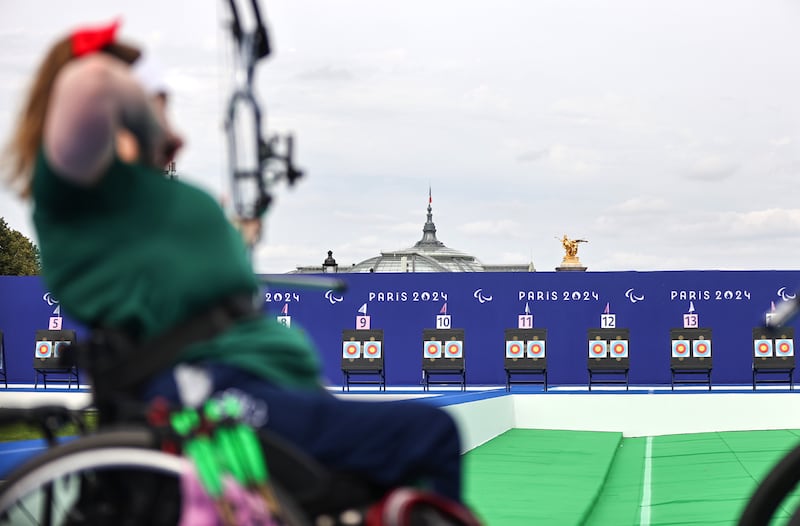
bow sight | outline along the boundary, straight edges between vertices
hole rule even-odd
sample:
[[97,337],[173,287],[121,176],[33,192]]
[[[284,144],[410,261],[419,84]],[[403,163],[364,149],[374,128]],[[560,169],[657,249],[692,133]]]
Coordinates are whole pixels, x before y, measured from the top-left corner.
[[[286,179],[290,186],[303,174],[293,165],[293,137],[289,134],[282,136],[276,134],[265,139],[261,129],[262,112],[253,90],[255,65],[270,54],[269,38],[256,0],[250,0],[248,9],[246,0],[227,0],[232,18],[229,28],[234,40],[234,84],[228,105],[225,126],[228,142],[228,162],[232,180],[233,200],[236,213],[240,219],[256,219],[265,212],[271,201],[270,188],[281,179]],[[245,13],[249,13],[249,28],[244,25]],[[237,1],[242,1],[244,9],[237,8]]]

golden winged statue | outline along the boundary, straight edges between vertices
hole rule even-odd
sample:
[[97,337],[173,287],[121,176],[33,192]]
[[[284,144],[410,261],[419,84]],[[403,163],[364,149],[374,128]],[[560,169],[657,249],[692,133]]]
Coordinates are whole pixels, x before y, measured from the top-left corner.
[[565,233],[561,241],[566,253],[565,260],[569,259],[576,258],[578,250],[579,243],[587,243],[589,240],[579,239],[569,239]]

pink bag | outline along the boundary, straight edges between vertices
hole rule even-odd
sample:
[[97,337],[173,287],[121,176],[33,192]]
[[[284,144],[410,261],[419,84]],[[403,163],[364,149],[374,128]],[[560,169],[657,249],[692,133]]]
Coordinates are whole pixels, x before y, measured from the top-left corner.
[[[182,500],[182,508],[179,526],[223,526],[224,523],[218,512],[217,505],[204,489],[200,482],[195,468],[192,466],[183,473],[181,480]],[[223,497],[232,511],[234,523],[238,526],[279,526],[278,522],[273,517],[261,496],[244,488],[230,476],[225,476],[224,481]]]

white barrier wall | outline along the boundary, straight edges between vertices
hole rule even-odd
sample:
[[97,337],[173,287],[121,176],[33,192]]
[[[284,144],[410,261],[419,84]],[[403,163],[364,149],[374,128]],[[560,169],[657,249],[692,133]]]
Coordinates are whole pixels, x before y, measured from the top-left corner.
[[572,394],[512,395],[514,411],[513,427],[520,428],[623,432],[623,436],[637,436],[747,430],[800,429],[799,393],[762,393],[744,392],[717,394],[712,393],[640,394]]
[[470,450],[492,439],[506,431],[514,427],[514,415],[515,411],[513,396],[500,396],[476,401],[446,406],[442,408],[452,415],[459,429],[462,443],[462,453]]

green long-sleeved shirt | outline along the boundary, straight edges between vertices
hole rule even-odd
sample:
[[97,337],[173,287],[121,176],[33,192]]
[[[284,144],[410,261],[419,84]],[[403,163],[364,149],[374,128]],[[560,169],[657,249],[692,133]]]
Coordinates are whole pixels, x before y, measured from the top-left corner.
[[[90,327],[99,326],[120,328],[145,341],[230,295],[256,292],[258,285],[241,238],[212,197],[200,189],[178,180],[165,178],[159,170],[115,160],[99,183],[89,188],[76,185],[56,174],[41,152],[35,167],[33,184],[34,218],[42,259],[43,277],[46,285],[70,316]],[[278,385],[290,387],[315,387],[319,385],[320,366],[319,359],[306,335],[298,330],[285,328],[271,318],[263,317],[240,323],[209,341],[193,344],[182,353],[180,361],[212,360],[244,368]]]

